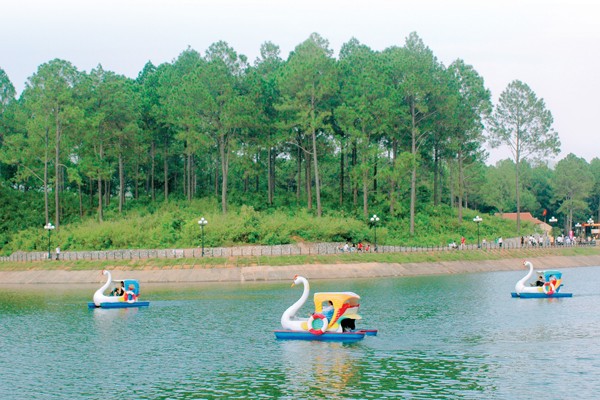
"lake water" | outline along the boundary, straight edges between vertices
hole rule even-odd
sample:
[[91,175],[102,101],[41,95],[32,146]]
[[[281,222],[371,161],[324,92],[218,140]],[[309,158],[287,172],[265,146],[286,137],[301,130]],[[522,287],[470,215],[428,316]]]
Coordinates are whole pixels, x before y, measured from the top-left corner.
[[322,281],[311,280],[311,296],[302,311],[311,312],[313,291],[353,291],[362,296],[360,327],[379,328],[379,335],[351,344],[276,340],[272,331],[279,328],[280,314],[301,296],[302,286],[291,288],[290,282],[230,284],[142,286],[142,299],[151,301],[150,307],[139,309],[88,310],[87,305],[96,287],[82,285],[72,288],[41,285],[0,288],[0,399],[212,399],[280,398],[287,399],[334,398],[473,399],[566,398],[593,399],[600,397],[600,267],[563,269],[564,291],[574,293],[574,298],[552,299],[512,299],[509,294],[525,272],[497,272],[428,277]]

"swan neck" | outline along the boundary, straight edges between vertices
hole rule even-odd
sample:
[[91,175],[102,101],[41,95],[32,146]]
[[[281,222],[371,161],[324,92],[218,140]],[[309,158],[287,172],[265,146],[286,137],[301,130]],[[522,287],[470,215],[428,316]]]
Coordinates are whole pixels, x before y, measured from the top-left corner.
[[530,279],[533,274],[533,266],[530,262],[524,263],[529,266],[529,271],[522,279],[518,281],[515,287],[516,289],[516,291],[518,291],[524,287],[525,287],[525,283]]
[[100,287],[97,291],[98,292],[102,295],[105,291],[110,285],[112,281],[112,277],[110,272],[108,271],[104,271],[103,275],[107,275],[107,280],[104,285]]
[[300,298],[286,310],[282,316],[282,324],[287,321],[294,317],[299,310],[304,304],[308,298],[310,289],[308,281],[303,278],[298,279],[302,282],[304,287],[303,292]]

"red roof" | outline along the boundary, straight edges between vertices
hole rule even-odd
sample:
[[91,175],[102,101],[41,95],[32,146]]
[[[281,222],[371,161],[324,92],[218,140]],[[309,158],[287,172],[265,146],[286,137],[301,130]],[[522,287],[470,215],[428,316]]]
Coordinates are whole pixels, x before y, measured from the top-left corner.
[[[532,216],[530,212],[522,212],[521,211],[520,216],[521,221],[529,221],[534,223],[535,224],[541,224],[545,222],[543,221],[542,221]],[[517,213],[504,213],[502,214],[496,213],[496,215],[506,219],[508,219],[516,221],[517,219]]]
[[[520,212],[521,221],[527,221],[531,222],[536,225],[545,232],[550,233],[552,229],[552,226],[545,222],[538,219],[534,217],[528,212]],[[517,217],[517,213],[505,213],[501,215],[498,213],[494,214],[503,218],[512,220],[516,221]]]

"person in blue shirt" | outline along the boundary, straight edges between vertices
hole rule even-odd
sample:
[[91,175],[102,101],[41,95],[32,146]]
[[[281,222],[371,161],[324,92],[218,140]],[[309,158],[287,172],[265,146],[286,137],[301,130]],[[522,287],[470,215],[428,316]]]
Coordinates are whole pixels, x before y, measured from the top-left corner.
[[332,301],[328,301],[328,304],[322,308],[322,314],[326,317],[329,322],[332,320],[334,312],[334,308],[333,303]]

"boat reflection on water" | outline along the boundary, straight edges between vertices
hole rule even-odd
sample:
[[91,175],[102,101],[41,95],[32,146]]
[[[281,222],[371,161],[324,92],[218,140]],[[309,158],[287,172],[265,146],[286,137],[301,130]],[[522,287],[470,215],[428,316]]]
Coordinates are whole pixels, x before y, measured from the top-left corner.
[[360,361],[363,356],[364,349],[360,344],[336,342],[326,342],[295,340],[287,340],[280,343],[282,355],[282,365],[285,372],[286,386],[289,390],[289,398],[302,398],[307,396],[307,388],[309,388],[310,397],[326,396],[330,398],[343,398],[348,396],[348,391],[354,386],[361,375],[360,369],[362,368]]
[[97,308],[92,311],[96,334],[116,335],[120,335],[126,332],[128,326],[136,315],[140,312],[140,308],[131,308],[111,309]]

